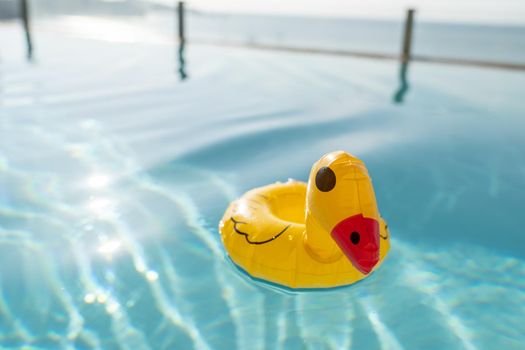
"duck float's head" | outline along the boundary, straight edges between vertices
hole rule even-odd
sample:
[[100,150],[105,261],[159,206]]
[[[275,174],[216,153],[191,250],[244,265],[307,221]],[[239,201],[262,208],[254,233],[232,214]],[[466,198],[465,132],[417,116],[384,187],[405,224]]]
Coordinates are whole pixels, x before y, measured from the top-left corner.
[[386,254],[389,248],[389,240],[386,226],[379,213],[371,180],[363,162],[357,158],[343,151],[337,151],[325,155],[313,165],[310,175],[307,189],[306,214],[307,236],[305,242],[307,250],[317,260],[327,262],[339,259],[344,254],[356,269],[365,275],[371,272],[378,263]]

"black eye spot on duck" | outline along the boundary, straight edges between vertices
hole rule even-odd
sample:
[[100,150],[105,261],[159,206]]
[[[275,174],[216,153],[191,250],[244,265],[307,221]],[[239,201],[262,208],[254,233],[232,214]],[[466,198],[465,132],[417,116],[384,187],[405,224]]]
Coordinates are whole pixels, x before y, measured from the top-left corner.
[[318,171],[315,178],[316,186],[320,191],[324,192],[328,192],[332,190],[335,186],[336,182],[336,177],[334,172],[328,167],[323,167],[318,170]]

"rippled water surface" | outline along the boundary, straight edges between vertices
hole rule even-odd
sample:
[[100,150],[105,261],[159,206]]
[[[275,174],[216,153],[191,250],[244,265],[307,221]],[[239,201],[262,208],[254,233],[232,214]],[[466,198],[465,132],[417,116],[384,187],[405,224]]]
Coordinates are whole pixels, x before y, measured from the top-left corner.
[[[0,339],[1,348],[142,349],[522,349],[525,342],[525,238],[522,221],[525,186],[525,120],[525,73],[418,64],[409,66],[407,92],[402,103],[392,102],[399,87],[398,68],[395,62],[224,49],[190,45],[186,54],[189,79],[180,83],[171,40],[149,31],[110,30],[103,41],[69,30],[68,36],[43,25],[36,38],[37,60],[32,65],[24,62],[18,26],[3,24],[0,33],[3,46],[0,79]],[[374,181],[379,206],[391,229],[392,250],[382,267],[358,285],[326,291],[291,293],[251,280],[227,260],[216,226],[229,202],[250,188],[289,178],[306,180],[312,163],[326,152],[343,148],[365,160]]]

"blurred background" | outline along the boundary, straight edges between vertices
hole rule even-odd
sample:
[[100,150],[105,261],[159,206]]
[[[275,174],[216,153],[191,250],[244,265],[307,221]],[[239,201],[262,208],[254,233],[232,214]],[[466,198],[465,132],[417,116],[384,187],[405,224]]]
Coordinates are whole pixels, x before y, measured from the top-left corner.
[[[480,349],[522,349],[525,342],[525,238],[521,222],[525,189],[525,4],[520,0],[389,0],[262,1],[198,0],[183,2],[154,0],[0,0],[0,348],[5,349]],[[364,160],[373,179],[379,207],[391,230],[392,248],[382,267],[357,285],[325,291],[289,291],[254,280],[234,267],[223,248],[217,226],[228,204],[249,189],[290,178],[306,181],[312,164],[325,153],[343,148]]]

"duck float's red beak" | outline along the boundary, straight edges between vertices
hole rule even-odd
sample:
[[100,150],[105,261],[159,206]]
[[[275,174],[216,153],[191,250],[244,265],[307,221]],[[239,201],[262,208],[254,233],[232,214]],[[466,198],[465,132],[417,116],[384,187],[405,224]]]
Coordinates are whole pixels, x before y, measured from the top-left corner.
[[379,261],[379,225],[377,221],[370,218],[366,218],[359,214],[345,219],[338,223],[332,230],[331,235],[341,249],[356,268],[364,274],[368,274]]

